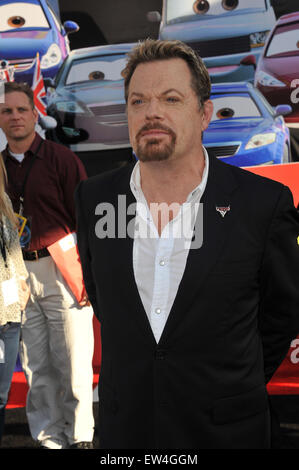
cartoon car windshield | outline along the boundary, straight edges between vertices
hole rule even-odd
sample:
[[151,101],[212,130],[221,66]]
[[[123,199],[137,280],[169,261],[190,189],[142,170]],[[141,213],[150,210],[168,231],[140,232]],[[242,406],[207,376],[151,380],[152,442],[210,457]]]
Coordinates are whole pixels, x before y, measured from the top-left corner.
[[212,117],[212,121],[233,118],[253,118],[260,117],[261,113],[256,105],[248,94],[241,94],[243,95],[230,96],[228,101],[228,95],[220,95],[211,97],[213,101],[214,108]]
[[17,2],[10,2],[0,6],[0,32],[8,32],[13,30],[38,28],[39,29],[43,28],[48,29],[50,28],[49,24],[42,8],[39,3]]
[[169,0],[167,4],[166,21],[167,23],[190,20],[194,17],[195,21],[199,19],[198,15],[202,14],[205,18],[209,15],[215,16],[227,14],[227,15],[240,10],[258,9],[262,10],[266,8],[260,0],[247,0],[231,1],[226,8],[223,6],[223,2],[219,0],[199,1],[189,0]]
[[66,85],[72,85],[87,81],[94,80],[100,81],[101,80],[109,80],[113,81],[122,80],[121,71],[124,69],[126,61],[124,55],[113,55],[111,56],[96,57],[86,60],[78,60],[74,61],[66,79]]
[[278,56],[287,55],[291,53],[299,54],[299,22],[288,25],[284,25],[277,28],[273,37],[268,47],[266,57]]

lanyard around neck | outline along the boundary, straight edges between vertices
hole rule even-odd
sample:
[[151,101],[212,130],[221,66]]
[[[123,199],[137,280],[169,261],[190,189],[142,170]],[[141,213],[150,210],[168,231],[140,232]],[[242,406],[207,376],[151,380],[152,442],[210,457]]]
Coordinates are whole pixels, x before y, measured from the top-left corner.
[[24,197],[25,189],[28,179],[30,173],[34,163],[36,161],[37,155],[40,149],[42,144],[43,144],[43,140],[42,139],[37,149],[34,153],[32,158],[27,169],[26,175],[25,175],[22,186],[19,198],[20,204],[19,210],[19,214],[21,215],[23,214],[24,202]]

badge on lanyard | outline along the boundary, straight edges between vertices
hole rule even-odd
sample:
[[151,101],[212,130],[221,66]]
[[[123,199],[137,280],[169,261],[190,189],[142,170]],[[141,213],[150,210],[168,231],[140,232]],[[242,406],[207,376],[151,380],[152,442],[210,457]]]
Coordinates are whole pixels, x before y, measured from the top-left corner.
[[2,282],[1,285],[2,290],[3,302],[4,306],[6,307],[15,303],[19,302],[18,286],[15,278],[14,277],[10,279]]
[[16,216],[18,221],[18,233],[21,247],[24,248],[28,247],[31,237],[31,225],[29,220],[25,217],[19,213],[15,213]]
[[19,214],[15,213],[16,216],[18,220],[18,233],[19,237],[21,237],[23,233],[25,226],[26,226],[27,218]]

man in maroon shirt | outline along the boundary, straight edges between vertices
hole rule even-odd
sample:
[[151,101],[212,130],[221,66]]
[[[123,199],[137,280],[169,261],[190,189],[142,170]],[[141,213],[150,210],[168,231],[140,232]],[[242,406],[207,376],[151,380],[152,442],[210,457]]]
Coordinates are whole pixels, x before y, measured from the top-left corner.
[[93,375],[92,366],[93,344],[92,309],[88,304],[79,305],[51,257],[47,247],[75,230],[74,190],[81,180],[86,179],[86,173],[82,164],[78,157],[65,147],[43,139],[34,131],[38,116],[34,106],[33,94],[29,86],[15,83],[5,83],[5,102],[0,105],[0,125],[6,136],[8,144],[3,154],[8,175],[8,192],[17,213],[21,210],[30,223],[29,238],[23,248],[23,254],[29,275],[31,294],[22,322],[22,347],[21,352],[23,368],[29,385],[26,410],[32,437],[40,442],[43,448],[92,448],[94,422],[92,407],[92,385]]

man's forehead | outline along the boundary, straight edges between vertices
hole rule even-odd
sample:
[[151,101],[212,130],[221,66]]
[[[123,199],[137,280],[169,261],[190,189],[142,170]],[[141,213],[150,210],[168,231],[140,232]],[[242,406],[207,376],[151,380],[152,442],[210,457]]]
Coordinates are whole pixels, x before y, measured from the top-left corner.
[[184,89],[190,87],[191,77],[191,73],[187,64],[183,59],[177,58],[172,58],[170,59],[165,59],[142,63],[137,66],[132,76],[129,88],[131,92],[148,88],[148,87],[158,89]]
[[0,105],[1,106],[6,108],[17,107],[22,106],[31,107],[29,98],[24,92],[14,91],[15,92],[5,93],[4,95],[4,99]]

